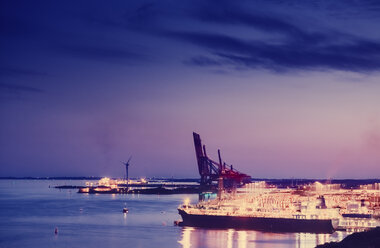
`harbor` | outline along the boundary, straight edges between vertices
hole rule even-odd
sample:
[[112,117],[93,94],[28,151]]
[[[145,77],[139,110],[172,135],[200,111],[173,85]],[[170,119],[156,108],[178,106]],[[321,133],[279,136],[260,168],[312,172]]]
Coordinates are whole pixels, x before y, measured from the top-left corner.
[[[196,245],[211,247],[223,247],[226,241],[229,247],[249,248],[251,243],[258,247],[283,247],[310,248],[328,243],[350,240],[352,235],[363,231],[378,232],[380,224],[380,180],[311,180],[279,179],[265,180],[255,179],[224,161],[219,149],[217,163],[207,155],[206,146],[202,144],[199,134],[193,133],[196,162],[200,178],[196,179],[142,178],[129,178],[130,159],[125,164],[126,173],[124,178],[113,178],[105,177],[93,180],[32,179],[0,179],[0,188],[9,195],[0,198],[2,209],[0,219],[11,224],[11,229],[0,229],[10,237],[24,226],[40,226],[36,229],[45,236],[33,243],[41,247],[46,244],[46,233],[51,232],[54,238],[47,242],[48,246],[65,247],[64,238],[69,236],[74,247],[101,245],[123,246],[127,239],[132,245],[148,247],[152,241],[158,246],[189,248]],[[8,238],[4,246],[17,246],[17,240]],[[25,241],[38,234],[30,230],[25,234]],[[25,207],[32,210],[27,212],[21,211]]]
[[220,150],[218,150],[218,163],[207,156],[206,146],[202,144],[199,134],[193,132],[193,138],[196,158],[200,179],[194,182],[186,182],[163,180],[148,180],[144,178],[137,180],[130,180],[128,174],[130,159],[125,163],[126,171],[125,179],[117,179],[103,178],[96,182],[86,182],[86,186],[56,186],[56,188],[78,188],[78,193],[85,194],[142,194],[155,195],[198,194],[198,203],[190,204],[187,199],[178,209],[178,213],[182,217],[182,221],[174,221],[175,225],[208,228],[226,228],[249,229],[272,232],[332,233],[338,230],[350,232],[366,231],[380,226],[380,182],[375,182],[371,184],[358,183],[355,187],[346,188],[341,184],[329,182],[322,183],[318,181],[300,184],[290,187],[280,187],[265,181],[253,181],[251,177],[223,161]]

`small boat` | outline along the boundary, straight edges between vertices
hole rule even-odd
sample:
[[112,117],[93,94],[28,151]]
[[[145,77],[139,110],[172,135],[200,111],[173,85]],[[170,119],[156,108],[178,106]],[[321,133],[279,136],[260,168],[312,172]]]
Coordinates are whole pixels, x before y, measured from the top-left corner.
[[124,214],[127,214],[129,211],[128,207],[127,209],[127,205],[125,202],[125,205],[122,211],[123,211]]

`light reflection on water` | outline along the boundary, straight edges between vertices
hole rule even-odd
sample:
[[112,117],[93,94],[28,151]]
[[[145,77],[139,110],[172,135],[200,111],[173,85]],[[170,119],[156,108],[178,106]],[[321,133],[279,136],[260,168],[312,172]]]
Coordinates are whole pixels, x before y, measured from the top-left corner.
[[182,238],[180,241],[177,242],[181,244],[183,248],[190,248],[191,246],[191,232],[195,229],[191,227],[185,227],[184,229],[183,227]]
[[286,248],[310,248],[327,242],[338,241],[342,240],[347,235],[343,232],[336,232],[332,234],[321,234],[299,233],[268,233],[249,230],[236,230],[232,229],[224,230],[207,229],[187,227],[183,227],[182,232],[182,238],[179,242],[182,246],[182,248],[199,247],[208,247],[212,248],[216,247],[239,248],[273,248],[277,247]]
[[[177,212],[177,206],[181,204],[185,198],[189,198],[192,203],[197,202],[198,195],[166,195],[161,196],[151,195],[98,195],[76,194],[77,190],[58,190],[48,186],[68,184],[69,185],[85,185],[82,181],[38,180],[0,180],[0,247],[44,248],[53,247],[59,248],[68,247],[152,247],[185,248],[206,247],[215,248],[219,247],[238,248],[248,247],[261,248],[286,248],[291,247],[310,248],[327,241],[339,241],[345,237],[346,233],[338,232],[331,235],[298,233],[294,234],[279,234],[229,229],[225,230],[205,229],[173,226],[173,221],[181,219]],[[121,213],[126,203],[129,210],[128,214]],[[58,235],[54,234],[54,227],[58,227]]]

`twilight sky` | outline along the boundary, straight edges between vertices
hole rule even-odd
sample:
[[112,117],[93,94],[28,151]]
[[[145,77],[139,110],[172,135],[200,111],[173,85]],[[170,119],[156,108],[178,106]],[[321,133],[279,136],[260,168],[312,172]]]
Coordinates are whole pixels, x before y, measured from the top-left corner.
[[130,176],[198,177],[192,137],[193,130],[199,133],[211,157],[216,159],[217,149],[221,147],[223,160],[253,177],[280,178],[380,178],[380,3],[374,0],[296,1],[291,0],[225,1],[190,0],[154,1],[20,1],[4,0],[0,5],[0,176],[124,176],[124,169],[120,161],[133,155]]

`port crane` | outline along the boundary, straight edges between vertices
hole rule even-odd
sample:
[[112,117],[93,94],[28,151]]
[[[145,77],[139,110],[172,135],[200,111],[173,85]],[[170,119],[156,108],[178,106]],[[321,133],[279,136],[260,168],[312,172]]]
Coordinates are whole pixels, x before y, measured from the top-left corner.
[[225,188],[233,188],[237,186],[242,185],[251,181],[251,177],[244,173],[240,172],[233,168],[233,166],[226,163],[222,161],[219,149],[218,152],[219,161],[217,163],[208,157],[206,152],[206,148],[202,143],[199,134],[193,132],[193,136],[196,155],[199,172],[201,179],[200,183],[201,187],[208,187],[212,186],[213,182],[217,182],[219,190],[223,190]]

